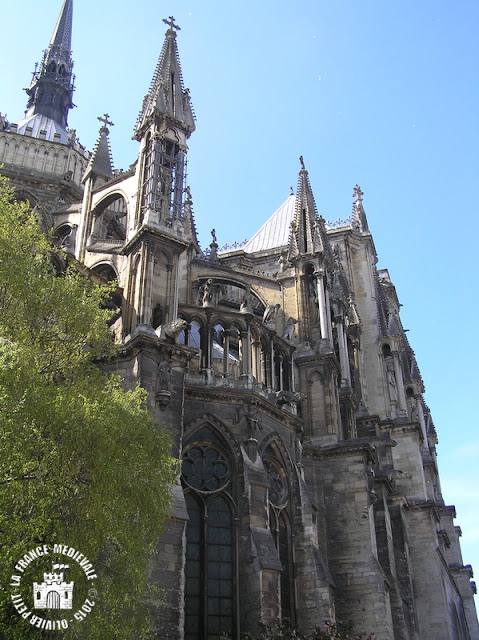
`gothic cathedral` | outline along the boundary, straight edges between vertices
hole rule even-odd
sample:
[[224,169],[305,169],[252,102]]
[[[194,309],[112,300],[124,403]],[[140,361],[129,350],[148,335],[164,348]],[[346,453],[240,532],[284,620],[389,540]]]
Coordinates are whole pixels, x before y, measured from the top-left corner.
[[182,460],[181,475],[173,492],[172,516],[158,546],[151,577],[168,595],[156,608],[156,638],[195,640],[239,639],[242,632],[255,631],[259,620],[269,624],[289,618],[303,633],[334,619],[354,621],[357,629],[376,633],[378,640],[479,640],[471,567],[462,562],[454,507],[443,502],[436,461],[436,431],[424,397],[420,371],[400,320],[398,299],[387,270],[378,270],[374,243],[369,229],[360,187],[356,185],[351,217],[331,224],[318,215],[305,163],[301,157],[296,190],[244,245],[220,249],[214,233],[208,249],[200,249],[185,168],[189,139],[196,125],[189,93],[183,82],[174,19],[166,20],[166,36],[148,94],[144,98],[133,135],[139,144],[138,160],[125,172],[113,171],[108,135],[109,116],[102,117],[98,140],[91,153],[81,146],[67,122],[73,94],[71,44],[73,0],[65,0],[51,39],[29,87],[26,115],[15,124],[0,115],[0,165],[15,187],[17,196],[40,211],[45,228],[52,228],[66,258],[81,262],[94,279],[118,282],[112,330],[121,348],[107,367],[121,374],[126,386],[143,385],[158,423],[166,424],[174,440],[174,455]]

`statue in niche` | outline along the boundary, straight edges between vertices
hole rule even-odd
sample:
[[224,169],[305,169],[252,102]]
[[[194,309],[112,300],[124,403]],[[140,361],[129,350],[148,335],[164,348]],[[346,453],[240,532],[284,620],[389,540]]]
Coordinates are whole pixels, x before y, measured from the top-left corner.
[[157,372],[156,391],[155,398],[161,409],[164,409],[169,404],[171,397],[170,387],[171,381],[171,365],[170,361],[165,359],[158,364]]
[[397,384],[393,366],[392,362],[387,363],[387,371],[386,375],[387,377],[389,397],[392,402],[397,402],[398,398],[397,388]]
[[408,403],[409,405],[411,422],[419,422],[419,415],[416,398],[414,396],[410,396],[408,399]]
[[274,329],[275,324],[276,314],[280,307],[279,303],[275,305],[267,305],[264,312],[262,321],[266,325],[272,325]]
[[171,374],[171,365],[168,360],[164,360],[159,363],[158,368],[158,373],[157,386],[158,390],[163,391],[168,391],[170,386]]
[[317,300],[317,288],[316,277],[314,273],[309,273],[307,276],[307,287],[309,296],[314,299],[315,303]]
[[295,333],[295,325],[297,322],[297,320],[291,317],[288,320],[282,335],[282,338],[288,341],[292,341],[294,337]]

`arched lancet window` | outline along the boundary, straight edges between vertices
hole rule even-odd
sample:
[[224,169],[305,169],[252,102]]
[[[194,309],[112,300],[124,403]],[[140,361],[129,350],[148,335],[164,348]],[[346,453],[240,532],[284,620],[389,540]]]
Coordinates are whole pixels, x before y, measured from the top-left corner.
[[230,328],[225,328],[219,323],[213,327],[212,340],[212,353],[211,358],[212,366],[216,374],[221,377],[237,379],[240,377],[240,335],[238,329],[234,327]]
[[200,325],[197,321],[193,321],[178,335],[178,344],[182,344],[196,349],[200,352],[197,357],[194,358],[190,361],[189,366],[190,371],[197,373],[199,371],[201,366],[201,329]]
[[290,391],[290,371],[291,365],[288,353],[282,350],[278,350],[275,355],[275,374],[276,386],[277,390],[284,391]]
[[[112,315],[108,322],[109,326],[113,325],[120,316],[123,303],[123,297],[119,290],[111,292],[109,296],[104,300],[103,305],[112,312]],[[107,263],[101,263],[94,266],[92,270],[107,282],[113,282],[118,280],[117,274],[113,266]]]
[[221,441],[205,426],[186,447],[183,454],[182,477],[189,520],[186,529],[187,550],[186,554],[185,609],[185,640],[219,640],[223,635],[236,638],[235,609],[235,566],[233,512],[234,505],[231,494],[231,461]]
[[272,384],[271,379],[271,352],[270,343],[263,336],[260,341],[260,361],[261,381],[265,387],[271,388]]
[[282,568],[280,581],[281,605],[281,616],[283,621],[287,619],[295,622],[295,607],[292,536],[289,513],[290,505],[290,490],[287,475],[284,467],[279,460],[279,456],[275,446],[270,444],[263,453],[263,463],[268,474],[269,494],[269,518],[270,530],[277,549]]

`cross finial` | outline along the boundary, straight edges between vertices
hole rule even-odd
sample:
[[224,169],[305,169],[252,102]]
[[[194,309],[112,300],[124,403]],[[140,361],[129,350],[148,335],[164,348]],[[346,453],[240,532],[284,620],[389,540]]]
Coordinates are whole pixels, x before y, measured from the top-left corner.
[[305,170],[305,166],[302,154],[299,159],[300,160],[301,170]]
[[113,122],[109,120],[109,114],[106,113],[102,116],[104,117],[98,117],[97,119],[104,124],[102,128],[106,128],[108,124],[110,126],[114,126],[114,124]]
[[364,195],[360,188],[358,184],[356,184],[353,191],[353,196],[358,203],[362,202],[362,196]]
[[168,25],[169,29],[171,30],[175,29],[176,30],[181,30],[181,28],[177,25],[175,24],[175,20],[173,16],[169,16],[169,19],[163,19],[163,22]]

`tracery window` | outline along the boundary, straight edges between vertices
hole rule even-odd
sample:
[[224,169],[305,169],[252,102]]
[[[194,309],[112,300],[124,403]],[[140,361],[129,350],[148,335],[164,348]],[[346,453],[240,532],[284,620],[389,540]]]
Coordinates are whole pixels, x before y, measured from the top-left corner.
[[282,568],[280,580],[281,608],[281,614],[282,620],[288,619],[294,622],[295,618],[294,589],[293,556],[292,536],[289,513],[290,494],[289,485],[284,467],[279,461],[274,448],[270,444],[263,454],[263,463],[268,476],[269,492],[269,519],[270,529],[278,554]]
[[234,505],[231,494],[231,484],[232,468],[230,459],[221,442],[206,426],[197,434],[194,441],[186,446],[183,456],[182,476],[189,519],[186,531],[187,546],[186,559],[185,614],[185,640],[220,640],[223,634],[235,638],[234,576],[235,572],[233,513]]

